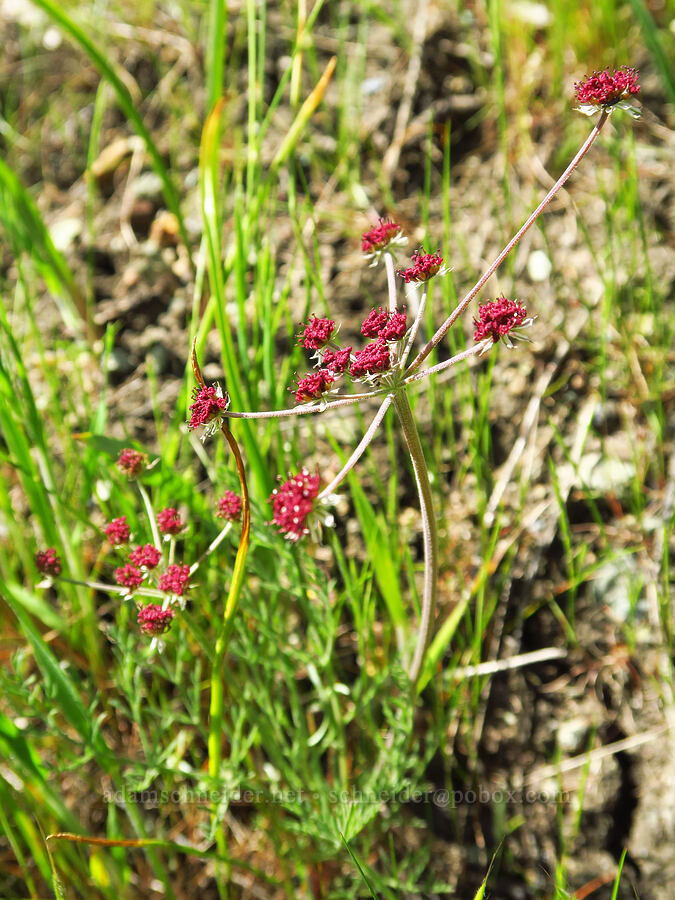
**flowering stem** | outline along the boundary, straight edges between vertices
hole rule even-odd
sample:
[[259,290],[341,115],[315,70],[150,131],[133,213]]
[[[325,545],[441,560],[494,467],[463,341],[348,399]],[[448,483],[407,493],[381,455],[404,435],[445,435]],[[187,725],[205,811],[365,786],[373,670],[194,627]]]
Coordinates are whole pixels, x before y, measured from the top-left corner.
[[159,533],[157,522],[149,495],[140,481],[137,481],[137,485],[143,501],[152,533],[154,545],[159,549],[162,547],[162,542]]
[[380,389],[359,394],[354,394],[321,404],[276,410],[270,410],[258,412],[242,412],[227,410],[222,410],[222,415],[226,418],[261,419],[266,418],[276,418],[321,413],[329,409],[350,405],[382,394],[384,390]]
[[485,347],[485,342],[481,342],[456,355],[449,359],[414,374],[406,377],[403,383],[409,384],[422,379],[428,375],[437,373],[473,356],[480,355],[486,352]]
[[222,756],[222,728],[224,693],[222,665],[232,631],[241,588],[243,581],[245,562],[248,551],[250,527],[250,505],[244,465],[238,445],[226,422],[222,426],[222,431],[234,456],[241,486],[242,512],[241,537],[235,560],[230,588],[227,598],[220,632],[216,640],[211,677],[211,689],[208,746],[209,774],[214,778],[218,778]]
[[384,254],[385,267],[387,276],[388,292],[388,303],[390,312],[394,312],[397,305],[397,296],[395,274],[393,256],[386,250]]
[[[242,509],[241,535],[233,569],[232,579],[226,602],[220,631],[215,644],[210,686],[210,705],[208,747],[208,759],[209,775],[215,779],[219,775],[222,756],[222,729],[224,694],[222,670],[224,658],[232,631],[242,583],[249,543],[250,525],[250,504],[246,476],[240,449],[229,427],[228,422],[224,420],[220,428],[234,456],[241,489]],[[205,383],[197,357],[195,339],[191,349],[191,360],[194,376],[201,388],[205,390]],[[224,851],[222,832],[217,837],[219,850]]]
[[372,440],[383,419],[385,414],[393,400],[393,394],[389,394],[385,398],[378,410],[373,420],[359,443],[339,473],[321,492],[316,499],[321,500],[327,498],[336,489],[356,463]]
[[405,391],[400,391],[394,396],[393,401],[403,432],[412,462],[418,489],[422,522],[424,553],[424,582],[419,631],[413,660],[409,670],[409,677],[414,687],[419,677],[428,645],[435,612],[438,574],[438,541],[434,510],[428,471],[415,421]]
[[422,288],[422,296],[418,307],[418,311],[407,338],[404,349],[401,355],[401,359],[399,364],[401,368],[404,366],[416,337],[426,304],[428,292],[428,282],[424,282]]
[[197,570],[203,561],[217,548],[227,535],[232,528],[232,522],[228,521],[226,524],[202,555],[190,566],[190,575],[193,575]]
[[590,134],[580,149],[566,169],[516,234],[508,243],[470,291],[466,294],[452,314],[448,317],[413,361],[407,370],[406,375],[412,375],[418,369],[423,361],[442,339],[475,296],[481,289],[514,247],[529,229],[567,180],[594,143],[609,114],[606,110],[603,110],[598,121]]

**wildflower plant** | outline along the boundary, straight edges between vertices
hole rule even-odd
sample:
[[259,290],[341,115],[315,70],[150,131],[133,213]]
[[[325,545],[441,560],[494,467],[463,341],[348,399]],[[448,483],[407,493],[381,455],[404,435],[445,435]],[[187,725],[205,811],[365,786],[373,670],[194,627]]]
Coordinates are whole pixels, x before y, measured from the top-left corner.
[[[136,484],[146,513],[148,536],[153,540],[138,544],[125,515],[113,519],[102,529],[108,544],[103,547],[103,554],[112,553],[123,558],[112,570],[112,583],[97,581],[75,582],[121,597],[137,605],[137,622],[140,634],[151,637],[150,650],[161,650],[165,647],[161,637],[172,627],[177,611],[185,609],[191,590],[197,583],[196,574],[200,566],[220,545],[242,515],[242,498],[232,491],[227,491],[214,510],[214,517],[226,520],[218,534],[200,558],[189,563],[176,561],[178,539],[185,537],[188,527],[176,507],[165,507],[155,513],[151,497],[143,483],[143,474],[155,464],[149,464],[147,455],[131,448],[125,448],[119,453],[117,468]],[[61,561],[54,546],[37,552],[35,559],[36,569],[51,579],[61,577]],[[220,409],[215,390],[215,409]],[[207,417],[210,427],[212,415]]]
[[[380,404],[365,433],[338,474],[321,488],[319,475],[304,469],[287,479],[269,497],[273,509],[272,524],[293,543],[310,534],[320,506],[327,504],[374,438],[389,408],[394,407],[416,479],[421,517],[424,551],[424,586],[416,644],[407,665],[411,685],[418,687],[434,620],[438,575],[438,538],[429,473],[407,392],[415,385],[470,358],[490,353],[499,341],[513,350],[515,340],[529,340],[523,331],[535,322],[522,300],[500,297],[480,303],[474,320],[473,346],[425,369],[425,361],[474,300],[490,278],[566,182],[596,140],[610,113],[617,107],[627,108],[627,100],[639,93],[636,70],[624,66],[613,73],[597,72],[574,86],[581,113],[600,112],[599,119],[571,162],[531,215],[425,344],[417,349],[417,337],[426,306],[430,280],[444,276],[449,271],[440,253],[417,249],[406,267],[396,269],[393,251],[407,241],[400,224],[384,219],[362,235],[360,247],[373,266],[383,262],[387,278],[387,304],[370,310],[360,326],[361,335],[369,341],[359,349],[339,344],[339,328],[333,318],[312,316],[299,332],[299,344],[311,354],[315,369],[298,379],[294,408],[257,412],[235,411],[211,389],[207,399],[202,388],[191,410],[190,428],[201,417],[202,405],[219,423],[230,418],[256,419],[319,414],[328,410],[375,399]],[[410,323],[398,293],[400,284],[414,294],[416,313]]]

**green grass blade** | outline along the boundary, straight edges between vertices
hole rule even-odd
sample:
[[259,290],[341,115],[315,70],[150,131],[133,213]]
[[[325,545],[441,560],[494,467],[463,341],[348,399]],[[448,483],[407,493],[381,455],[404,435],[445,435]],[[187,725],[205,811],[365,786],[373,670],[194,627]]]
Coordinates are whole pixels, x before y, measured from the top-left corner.
[[377,515],[361,486],[357,477],[350,473],[349,478],[350,487],[362,531],[368,550],[368,558],[372,566],[379,588],[386,603],[392,622],[397,630],[403,629],[407,630],[407,621],[406,612],[397,578],[399,568],[391,553],[385,524],[381,516]]
[[79,332],[82,323],[87,323],[86,302],[65,259],[55,246],[35,202],[16,174],[4,161],[0,158],[0,223],[4,228],[14,253],[26,252],[37,267],[47,286],[62,301],[58,304],[65,325]]
[[672,55],[672,46],[671,49],[671,63],[668,62],[662,46],[662,40],[672,42],[672,38],[666,29],[659,29],[656,24],[649,9],[643,0],[629,0],[641,29],[646,43],[649,48],[651,56],[659,72],[665,92],[671,104],[675,107],[675,80],[673,76]]
[[463,617],[472,595],[471,591],[466,591],[464,595],[451,611],[430,643],[423,668],[417,683],[417,692],[421,692],[428,683],[439,665]]
[[215,104],[222,96],[224,75],[227,20],[227,8],[225,0],[211,0],[209,5],[208,32],[206,51],[206,79],[208,110],[212,110]]
[[83,702],[73,681],[60,665],[23,608],[8,594],[1,595],[17,619],[26,638],[32,647],[35,658],[44,678],[47,689],[51,691],[56,706],[82,738],[87,747],[94,751],[99,759],[105,758],[109,753],[101,735],[96,729],[91,714]]
[[351,858],[358,870],[373,900],[377,900],[377,896],[371,883],[366,875],[361,863],[352,850],[346,838],[342,832],[339,832],[341,839]]
[[[226,387],[235,409],[244,410],[251,408],[249,393],[244,377],[245,367],[239,354],[247,352],[245,347],[236,347],[226,309],[225,285],[226,275],[222,258],[221,233],[221,222],[219,212],[219,152],[223,103],[222,99],[216,105],[208,117],[203,130],[200,152],[200,189],[202,220],[207,250],[207,268],[222,346],[223,365],[226,381]],[[265,499],[271,491],[271,484],[268,468],[261,455],[259,441],[251,424],[243,420],[238,428],[256,489],[254,493],[257,499]],[[197,350],[206,338],[204,333],[197,338]]]

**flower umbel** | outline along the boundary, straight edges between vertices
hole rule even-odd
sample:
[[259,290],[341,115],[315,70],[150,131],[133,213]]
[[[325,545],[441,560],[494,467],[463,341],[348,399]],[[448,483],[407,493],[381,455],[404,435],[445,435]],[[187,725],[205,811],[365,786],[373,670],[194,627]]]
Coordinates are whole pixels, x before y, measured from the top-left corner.
[[155,604],[149,604],[139,609],[137,619],[140,629],[143,633],[154,637],[165,633],[171,626],[175,613],[171,608],[163,609],[161,605]]
[[129,560],[132,565],[139,567],[143,567],[149,570],[157,566],[162,557],[161,551],[151,544],[147,544],[134,548],[129,554]]
[[279,488],[275,489],[269,499],[273,508],[273,522],[281,533],[288,539],[294,542],[310,532],[305,522],[312,511],[314,501],[319,494],[320,475],[316,474],[312,475],[304,467],[301,472],[287,480]]
[[130,530],[125,516],[113,519],[103,530],[112,546],[118,546],[128,542],[130,534]]
[[160,532],[167,534],[174,535],[179,533],[185,528],[185,524],[175,508],[166,508],[157,513],[157,521]]
[[222,414],[229,406],[229,396],[223,393],[220,385],[212,386],[195,388],[192,395],[194,402],[190,407],[191,415],[188,425],[189,430],[204,426],[203,439],[215,433],[221,426],[223,419]]
[[190,565],[171,564],[162,575],[159,581],[159,587],[162,591],[179,596],[183,595],[187,588],[190,575]]
[[361,326],[361,334],[366,337],[373,338],[379,337],[381,332],[386,325],[389,317],[388,311],[382,307],[376,309],[372,309]]
[[35,561],[36,567],[40,573],[50,576],[58,576],[61,572],[61,564],[60,557],[58,556],[54,547],[51,547],[45,550],[38,551],[35,556]]
[[508,300],[503,294],[494,301],[489,301],[479,306],[479,319],[474,318],[473,323],[475,327],[474,336],[474,341],[482,341],[490,339],[495,344],[502,338],[509,348],[513,346],[509,335],[522,340],[528,340],[516,331],[519,327],[531,325],[533,320],[527,318],[527,311],[524,305],[517,301]]
[[379,224],[362,235],[361,250],[367,254],[374,254],[385,249],[389,245],[394,242],[400,243],[405,242],[405,238],[402,238],[400,225],[391,221],[380,219]]
[[622,66],[611,74],[609,68],[601,72],[596,71],[582,81],[575,84],[575,91],[576,97],[580,104],[579,110],[589,116],[601,108],[608,111],[617,106],[634,113],[636,112],[626,101],[641,91],[638,82],[638,71],[634,68]]
[[351,352],[352,348],[350,346],[334,351],[326,349],[323,355],[323,366],[337,376],[343,374],[349,365]]
[[443,260],[439,253],[435,253],[425,254],[422,250],[418,250],[412,257],[412,266],[403,270],[399,270],[398,274],[404,279],[405,283],[416,282],[414,283],[424,282],[440,272],[443,264]]
[[314,350],[318,350],[324,347],[330,341],[335,329],[335,321],[327,318],[318,318],[312,315],[300,335],[299,342],[305,349]]
[[407,327],[406,311],[393,310],[389,316],[387,323],[379,332],[378,337],[386,341],[391,342],[400,340],[404,337]]
[[131,448],[125,448],[120,453],[117,463],[118,468],[127,475],[130,479],[137,478],[147,465],[147,455]]
[[360,351],[355,354],[350,369],[351,376],[355,378],[387,372],[391,366],[391,359],[388,345],[385,340],[379,338],[376,341],[368,344]]
[[127,563],[124,567],[118,567],[115,571],[115,579],[118,585],[124,586],[132,590],[137,587],[143,582],[144,576],[141,570],[135,566]]
[[217,502],[217,507],[216,516],[227,521],[239,521],[242,509],[242,498],[229,489]]
[[319,399],[330,387],[333,383],[335,379],[334,375],[326,369],[319,369],[317,372],[310,373],[298,381],[298,385],[295,394],[296,402],[300,403]]

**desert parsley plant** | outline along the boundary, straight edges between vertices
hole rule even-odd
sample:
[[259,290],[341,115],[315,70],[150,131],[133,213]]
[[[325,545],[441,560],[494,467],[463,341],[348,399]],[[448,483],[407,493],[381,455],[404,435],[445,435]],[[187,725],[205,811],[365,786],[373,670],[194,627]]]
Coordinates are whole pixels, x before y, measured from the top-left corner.
[[[217,388],[203,388],[196,397],[190,424],[202,424],[209,434],[226,418],[263,418],[321,413],[341,406],[377,398],[381,403],[367,430],[340,472],[322,488],[319,474],[304,469],[283,482],[270,497],[273,510],[272,524],[290,541],[297,541],[323,522],[330,525],[333,518],[326,512],[335,492],[373,440],[390,406],[395,409],[415,475],[421,515],[424,550],[424,585],[417,641],[407,668],[413,687],[419,681],[433,625],[438,575],[438,540],[429,473],[407,392],[414,385],[473,356],[485,356],[499,341],[513,350],[515,340],[528,340],[523,330],[532,325],[536,316],[529,316],[523,302],[502,296],[481,303],[473,320],[475,345],[427,369],[422,366],[499,266],[555,196],[593,144],[614,108],[626,109],[634,117],[638,112],[627,102],[640,92],[635,68],[622,67],[614,71],[595,72],[574,86],[579,111],[587,115],[599,114],[599,120],[575,157],[536,209],[430,339],[408,363],[426,305],[429,282],[449,272],[440,254],[416,250],[408,266],[396,269],[394,251],[407,241],[398,222],[383,220],[362,236],[362,250],[375,266],[383,262],[387,278],[388,304],[371,310],[359,328],[367,343],[359,349],[339,343],[339,329],[333,319],[311,317],[299,333],[299,342],[312,356],[314,370],[297,380],[296,408],[254,413],[231,411]],[[399,302],[399,286],[402,281],[414,295],[415,318],[409,323],[405,306]]]
[[[586,114],[599,114],[599,119],[572,161],[532,214],[426,343],[419,347],[418,336],[432,278],[442,278],[449,271],[440,253],[417,250],[406,265],[397,265],[395,254],[407,242],[401,226],[396,221],[382,220],[362,236],[362,251],[373,266],[382,265],[386,279],[386,302],[370,310],[360,325],[362,341],[358,347],[342,343],[338,323],[331,318],[313,316],[299,328],[298,343],[308,352],[311,370],[297,378],[292,408],[253,412],[230,409],[230,397],[220,386],[205,384],[193,347],[192,363],[197,382],[187,426],[206,439],[221,432],[235,458],[242,493],[227,492],[217,501],[213,515],[226,521],[221,531],[200,559],[176,558],[179,539],[186,526],[175,506],[155,511],[142,479],[149,463],[145,455],[128,447],[119,455],[118,468],[137,485],[148,523],[144,534],[134,535],[124,515],[115,517],[102,529],[110,551],[120,557],[108,582],[85,582],[135,605],[138,633],[158,650],[180,623],[181,613],[199,587],[199,568],[237,522],[241,522],[241,536],[211,662],[208,744],[208,774],[214,781],[221,777],[224,695],[223,663],[234,624],[248,547],[250,514],[244,462],[228,423],[234,418],[252,419],[320,415],[326,411],[375,399],[380,403],[367,429],[338,474],[324,485],[318,472],[304,468],[279,483],[270,496],[271,515],[268,523],[293,544],[332,525],[331,509],[336,491],[376,436],[388,410],[394,408],[416,479],[424,549],[424,582],[417,636],[404,661],[411,690],[419,689],[435,615],[438,574],[438,535],[429,474],[408,392],[427,383],[430,377],[473,357],[484,357],[501,343],[512,350],[537,318],[521,299],[500,296],[480,302],[473,316],[473,346],[434,365],[425,367],[425,361],[469,307],[495,271],[552,200],[593,145],[610,114],[640,92],[636,71],[624,67],[613,72],[597,72],[575,86],[579,109]],[[34,561],[48,583],[65,576],[56,546],[39,550]],[[223,858],[227,858],[221,831],[215,834]],[[410,715],[412,703],[401,706]],[[417,309],[412,318],[407,309]]]
[[[516,341],[528,340],[525,331],[535,320],[521,300],[502,296],[480,303],[473,319],[473,346],[426,369],[424,363],[508,255],[555,196],[590,149],[613,110],[621,107],[634,116],[638,113],[628,102],[640,92],[637,70],[625,66],[613,71],[595,72],[574,86],[579,111],[587,115],[599,114],[598,121],[572,161],[531,215],[431,337],[412,358],[432,279],[443,277],[449,270],[438,252],[415,251],[407,266],[396,266],[394,253],[408,241],[397,221],[382,220],[362,236],[361,249],[373,266],[383,264],[387,283],[387,303],[370,311],[359,328],[365,342],[358,348],[340,343],[338,325],[332,318],[312,316],[300,329],[297,342],[311,355],[312,370],[296,380],[295,407],[261,412],[230,410],[230,399],[219,385],[205,385],[193,348],[192,363],[199,387],[195,389],[187,428],[201,431],[202,441],[221,430],[235,456],[243,495],[229,492],[218,501],[216,514],[227,522],[202,559],[193,563],[175,562],[175,537],[185,526],[173,507],[155,513],[140,479],[148,461],[139,451],[124,449],[117,466],[137,483],[148,517],[153,542],[132,546],[124,563],[114,570],[115,585],[96,583],[99,588],[138,599],[138,628],[161,648],[161,636],[171,629],[177,610],[184,608],[187,594],[201,561],[214,551],[237,519],[243,516],[242,538],[224,618],[224,632],[218,637],[215,672],[220,667],[232,626],[238,588],[242,578],[250,517],[243,460],[227,422],[233,418],[254,419],[310,415],[376,398],[380,404],[368,428],[338,474],[322,487],[320,475],[305,468],[280,483],[269,498],[272,510],[270,523],[291,543],[334,523],[330,510],[336,491],[374,439],[390,406],[396,413],[415,476],[421,516],[424,553],[424,586],[416,643],[406,667],[413,687],[420,678],[434,621],[438,574],[438,537],[428,468],[408,396],[409,389],[471,357],[487,355],[499,342],[513,350]],[[38,552],[35,565],[50,579],[60,576],[61,564],[55,547]],[[112,520],[104,531],[111,545],[118,549],[131,541],[124,517]],[[217,772],[216,736],[212,728],[211,773]],[[403,284],[416,314],[409,322],[405,299],[400,296]],[[222,696],[215,676],[211,689]],[[219,724],[218,703],[211,711]],[[143,606],[141,598],[155,600]]]

